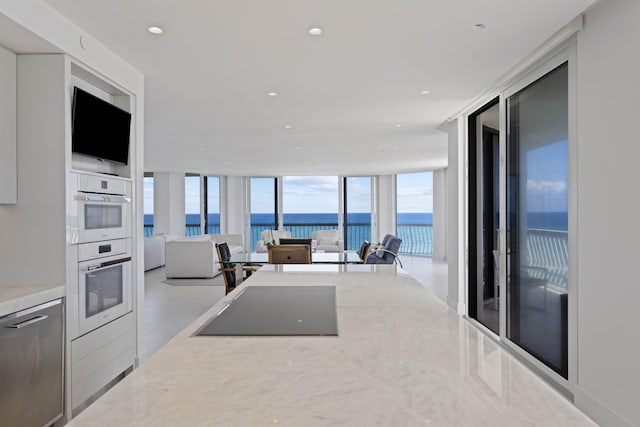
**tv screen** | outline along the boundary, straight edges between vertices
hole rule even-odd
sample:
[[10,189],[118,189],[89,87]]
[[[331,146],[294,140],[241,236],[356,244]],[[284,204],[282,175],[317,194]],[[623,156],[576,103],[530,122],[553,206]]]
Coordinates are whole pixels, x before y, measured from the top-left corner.
[[128,163],[131,114],[77,87],[74,87],[72,110],[72,151],[104,160],[108,160],[124,164]]

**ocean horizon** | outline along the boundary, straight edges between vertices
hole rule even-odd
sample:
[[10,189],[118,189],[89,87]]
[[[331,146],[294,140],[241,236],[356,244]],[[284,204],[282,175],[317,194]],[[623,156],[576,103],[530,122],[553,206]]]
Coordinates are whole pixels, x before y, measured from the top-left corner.
[[[568,231],[568,216],[566,212],[530,212],[528,215],[528,222],[529,228],[559,231]],[[284,224],[338,224],[338,214],[328,213],[284,213]],[[433,224],[433,214],[428,212],[416,213],[398,213],[398,224]],[[351,224],[371,224],[371,215],[368,213],[348,213],[348,222]],[[274,223],[273,214],[258,213],[250,215],[252,224],[261,225],[268,225]],[[185,214],[185,225],[200,225],[200,214]],[[220,214],[209,214],[209,224],[220,224]],[[144,214],[144,224],[150,226],[154,224],[153,219],[153,214]]]
[[[338,224],[338,214],[328,213],[284,213],[284,224]],[[405,224],[432,224],[432,213],[398,213],[399,222]],[[258,225],[266,225],[275,223],[273,214],[258,213],[256,214],[251,214],[251,223]],[[348,222],[354,224],[371,224],[371,215],[368,213],[350,213],[348,216]],[[186,225],[200,225],[200,214],[194,214],[190,213],[185,215]],[[210,224],[220,224],[220,214],[209,214],[208,219]],[[153,214],[144,214],[144,225],[153,225]]]

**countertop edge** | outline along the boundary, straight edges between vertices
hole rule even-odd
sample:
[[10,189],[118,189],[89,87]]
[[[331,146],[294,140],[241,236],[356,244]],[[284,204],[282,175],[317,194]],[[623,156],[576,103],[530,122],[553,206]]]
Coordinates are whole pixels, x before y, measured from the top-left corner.
[[50,301],[61,298],[65,296],[65,285],[53,287],[26,286],[22,287],[10,287],[0,288],[0,317],[1,317]]

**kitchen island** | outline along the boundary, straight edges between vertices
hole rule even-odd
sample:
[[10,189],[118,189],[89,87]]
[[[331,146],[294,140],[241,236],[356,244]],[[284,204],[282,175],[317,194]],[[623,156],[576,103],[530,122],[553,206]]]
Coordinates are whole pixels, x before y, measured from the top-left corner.
[[[330,425],[353,426],[511,426],[530,425],[553,426],[594,426],[591,421],[570,403],[482,333],[460,317],[404,271],[394,265],[266,265],[209,310],[142,365],[73,420],[71,426],[319,426]],[[247,286],[335,285],[339,336],[230,336],[191,336]]]

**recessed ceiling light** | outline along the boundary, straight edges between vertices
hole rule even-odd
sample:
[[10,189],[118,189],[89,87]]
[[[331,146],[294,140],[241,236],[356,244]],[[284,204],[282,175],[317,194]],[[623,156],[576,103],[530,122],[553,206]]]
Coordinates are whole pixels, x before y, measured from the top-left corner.
[[163,29],[157,26],[152,26],[148,28],[148,31],[153,34],[161,34],[163,33]]
[[429,90],[424,90],[419,93],[422,95],[427,95],[431,93]]
[[270,92],[269,91],[268,96],[274,97],[278,95],[278,93],[276,92]]
[[400,124],[396,124],[395,126],[396,128],[400,128],[404,125]]
[[310,28],[308,31],[309,34],[314,36],[318,36],[322,35],[323,31],[321,28],[317,27],[312,27],[314,28]]
[[486,28],[486,25],[484,24],[478,23],[473,25],[472,29],[476,31],[478,30],[482,30]]
[[299,147],[294,148],[298,151],[302,150],[302,148],[298,146]]
[[231,163],[232,162],[228,161],[224,163],[227,165],[231,165]]
[[284,128],[286,129],[290,129],[293,127],[290,125],[285,125]]

